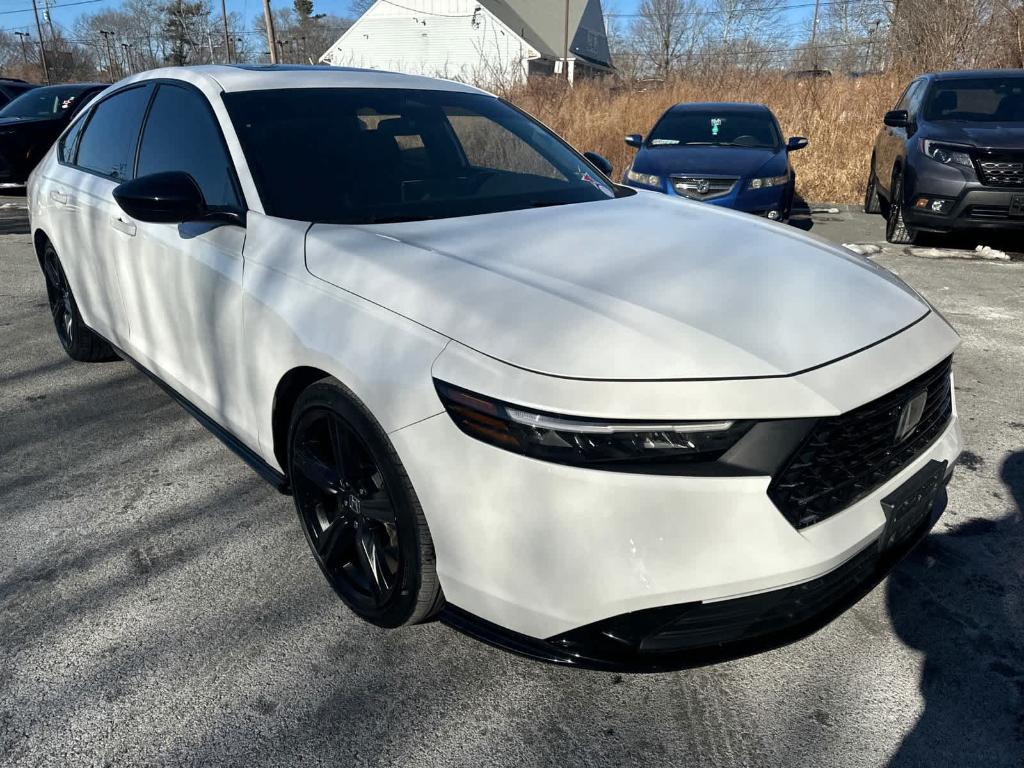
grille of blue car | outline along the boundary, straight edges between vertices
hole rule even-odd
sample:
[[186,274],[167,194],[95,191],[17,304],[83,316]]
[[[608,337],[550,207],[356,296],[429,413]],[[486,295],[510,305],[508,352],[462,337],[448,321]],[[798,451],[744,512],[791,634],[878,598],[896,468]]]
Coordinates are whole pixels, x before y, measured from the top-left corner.
[[673,176],[671,180],[675,191],[683,197],[700,200],[706,200],[727,195],[732,191],[738,181],[736,177]]
[[[911,463],[940,436],[952,417],[951,357],[926,373],[883,397],[842,415],[821,419],[770,485],[768,495],[795,528],[803,528],[832,516],[874,491]],[[925,391],[927,395],[923,411],[916,426],[899,440],[897,436],[903,410],[910,400]]]

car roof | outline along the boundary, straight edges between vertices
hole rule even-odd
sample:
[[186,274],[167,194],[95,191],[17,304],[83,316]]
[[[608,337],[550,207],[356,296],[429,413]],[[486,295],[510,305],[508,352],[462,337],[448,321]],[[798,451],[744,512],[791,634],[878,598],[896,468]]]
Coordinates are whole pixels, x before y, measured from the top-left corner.
[[668,111],[674,113],[696,111],[739,112],[761,112],[770,113],[769,107],[758,103],[734,102],[684,102],[673,106]]
[[978,69],[974,70],[945,71],[930,73],[925,76],[931,79],[938,80],[973,79],[980,77],[1003,77],[1024,78],[1024,70],[1018,69]]
[[153,79],[178,79],[192,82],[201,81],[224,92],[302,88],[361,88],[439,90],[484,94],[486,92],[466,84],[433,78],[384,71],[322,65],[209,65],[165,68],[152,70],[129,78],[122,82],[138,82]]

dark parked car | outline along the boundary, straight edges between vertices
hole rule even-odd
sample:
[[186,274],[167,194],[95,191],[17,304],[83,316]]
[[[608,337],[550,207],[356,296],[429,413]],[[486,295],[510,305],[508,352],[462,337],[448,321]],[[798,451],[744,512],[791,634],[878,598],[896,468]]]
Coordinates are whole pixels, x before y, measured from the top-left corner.
[[37,87],[20,95],[0,110],[0,186],[20,186],[25,184],[28,176],[66,126],[75,113],[95,95],[108,86],[96,83],[87,83]]
[[639,149],[623,180],[627,185],[749,212],[775,220],[786,220],[789,216],[794,195],[795,175],[790,164],[789,153],[807,146],[807,138],[795,137],[785,142],[775,116],[766,106],[746,103],[690,103],[673,106],[658,121],[646,139],[638,134],[627,136],[626,143]]
[[12,78],[0,78],[0,108],[4,107],[11,101],[29,90],[38,87],[23,80]]
[[887,216],[886,238],[893,243],[913,243],[921,232],[945,233],[970,229],[1024,229],[1024,70],[987,70],[928,74],[913,80],[894,109],[885,114],[883,127],[875,141],[865,195],[865,210]]

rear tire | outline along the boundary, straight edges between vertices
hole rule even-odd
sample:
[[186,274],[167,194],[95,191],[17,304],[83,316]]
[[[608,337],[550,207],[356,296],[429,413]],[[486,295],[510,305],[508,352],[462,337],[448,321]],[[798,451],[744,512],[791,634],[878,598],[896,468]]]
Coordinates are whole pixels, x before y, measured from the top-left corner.
[[288,468],[296,509],[314,557],[331,586],[344,603],[362,619],[387,629],[429,621],[445,605],[436,571],[434,548],[428,525],[408,475],[385,432],[358,399],[336,379],[328,378],[313,384],[300,395],[291,418],[288,442]]
[[904,197],[903,182],[901,174],[894,174],[891,186],[891,198],[887,220],[886,231],[886,238],[888,242],[895,244],[913,244],[917,238],[917,232],[906,225],[903,214],[904,206]]
[[882,213],[882,206],[878,191],[877,178],[874,169],[874,159],[872,159],[872,164],[865,192],[864,203],[864,212],[870,214],[878,214]]
[[112,347],[85,324],[82,318],[69,283],[58,256],[51,243],[47,242],[44,249],[42,264],[47,289],[48,301],[58,338],[69,357],[79,362],[100,362],[118,359]]

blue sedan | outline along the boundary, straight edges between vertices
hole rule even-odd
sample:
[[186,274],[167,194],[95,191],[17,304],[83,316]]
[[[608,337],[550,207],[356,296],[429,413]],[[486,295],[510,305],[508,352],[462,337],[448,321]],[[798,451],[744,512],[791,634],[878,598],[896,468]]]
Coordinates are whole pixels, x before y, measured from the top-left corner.
[[788,220],[794,196],[795,176],[788,153],[808,146],[807,138],[794,137],[785,142],[775,115],[764,105],[741,103],[688,103],[674,106],[663,115],[646,138],[638,134],[626,136],[626,144],[639,149],[622,182],[630,186],[706,202],[783,221]]

